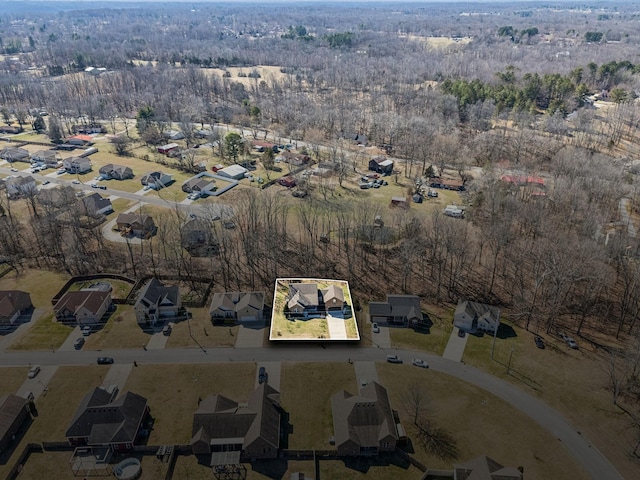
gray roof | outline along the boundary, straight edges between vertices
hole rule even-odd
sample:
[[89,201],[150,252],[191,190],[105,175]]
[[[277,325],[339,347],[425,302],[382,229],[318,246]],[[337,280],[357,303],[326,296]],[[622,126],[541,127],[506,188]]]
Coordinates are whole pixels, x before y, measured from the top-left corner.
[[25,398],[12,394],[9,394],[0,398],[0,442],[4,439],[5,435],[16,433],[11,431],[13,425],[16,420],[22,413],[25,408],[26,400]]
[[203,400],[194,414],[192,429],[192,444],[198,441],[203,441],[207,443],[226,443],[235,442],[242,443],[244,449],[259,437],[271,444],[276,450],[279,446],[280,430],[280,414],[275,405],[279,400],[279,392],[267,383],[263,383],[251,394],[246,404],[240,404],[222,395],[216,394]]
[[93,215],[100,210],[107,207],[112,207],[112,202],[107,198],[103,198],[99,193],[95,193],[90,195],[83,198],[82,202],[88,214]]
[[[454,323],[456,326],[468,329],[472,327],[473,319],[480,320],[484,320],[493,325],[498,326],[500,322],[500,309],[497,307],[472,301],[464,300],[460,300],[454,313]],[[462,314],[466,314],[468,320],[466,323]]]
[[210,314],[213,314],[217,309],[237,312],[239,310],[247,307],[252,308],[257,311],[261,311],[264,307],[264,292],[228,292],[224,293],[214,293],[210,307]]
[[382,316],[405,317],[410,320],[415,319],[422,320],[423,318],[421,311],[420,301],[420,297],[413,295],[393,295],[387,294],[387,302],[369,302],[369,312],[370,316]]
[[394,419],[387,392],[383,386],[374,381],[368,384],[361,389],[359,396],[355,396],[344,390],[332,395],[332,406],[334,429],[335,446],[339,446],[350,440],[361,447],[369,447],[378,446],[381,440],[390,437],[399,440]]
[[156,278],[153,278],[141,289],[134,307],[137,308],[141,306],[146,309],[153,306],[164,305],[178,305],[180,300],[179,293],[179,288],[176,286],[165,286],[161,281]]
[[291,308],[297,304],[303,305],[305,307],[313,307],[319,305],[318,292],[318,286],[314,283],[289,283],[288,307]]
[[138,429],[145,414],[147,405],[146,398],[131,392],[126,392],[110,404],[111,394],[97,386],[93,391],[87,394],[82,401],[65,434],[66,438],[88,438],[88,445],[99,445],[115,443],[133,443],[136,437]]
[[455,476],[456,480],[522,480],[523,474],[517,468],[511,467],[505,467],[494,460],[486,456],[480,456],[461,464],[454,465]]

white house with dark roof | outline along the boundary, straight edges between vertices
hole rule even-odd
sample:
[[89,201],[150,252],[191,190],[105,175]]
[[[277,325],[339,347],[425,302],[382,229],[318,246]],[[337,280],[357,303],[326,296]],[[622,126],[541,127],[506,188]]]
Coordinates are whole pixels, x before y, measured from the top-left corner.
[[466,300],[460,300],[454,313],[454,326],[462,330],[469,332],[485,332],[493,334],[497,332],[500,324],[500,309],[497,307]]
[[147,282],[138,294],[137,300],[134,306],[137,321],[139,325],[153,325],[166,319],[176,317],[181,309],[181,298],[178,286],[167,286],[158,279],[154,278]]
[[112,306],[111,291],[104,291],[87,289],[78,291],[68,291],[61,297],[53,308],[57,321],[76,323],[80,325],[95,324],[99,322],[105,314]]

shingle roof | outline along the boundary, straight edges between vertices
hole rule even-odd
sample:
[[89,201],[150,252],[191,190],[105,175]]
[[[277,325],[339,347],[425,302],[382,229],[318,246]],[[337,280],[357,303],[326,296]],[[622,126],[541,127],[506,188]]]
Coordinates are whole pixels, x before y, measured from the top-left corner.
[[56,304],[53,311],[57,314],[57,313],[65,309],[71,311],[74,315],[78,312],[80,308],[84,308],[94,314],[97,313],[100,308],[108,297],[110,297],[110,292],[99,291],[95,290],[81,290],[79,291],[69,291],[64,294]]
[[146,398],[131,392],[126,392],[114,401],[110,403],[111,394],[97,386],[93,391],[87,394],[82,401],[65,434],[66,438],[88,438],[89,445],[100,445],[114,443],[133,443],[136,437],[139,426],[146,411],[147,402]]
[[462,464],[454,465],[455,477],[458,480],[522,480],[523,476],[521,472],[516,468],[512,467],[505,467],[494,460],[486,456],[479,456]]
[[156,278],[152,278],[140,291],[135,306],[136,308],[140,305],[146,308],[164,304],[168,304],[177,305],[179,302],[179,288],[176,286],[165,286],[161,281]]
[[13,394],[9,394],[0,398],[0,439],[3,439],[9,432],[11,427],[16,419],[25,407],[26,399],[22,397]]
[[319,303],[318,298],[318,286],[314,283],[291,283],[289,286],[289,296],[288,305],[290,309],[298,303],[306,307],[318,306]]
[[16,290],[10,290],[6,291],[0,291],[0,317],[11,317],[18,311],[23,311],[29,309],[32,305],[29,293]]
[[352,441],[361,447],[369,447],[378,446],[381,440],[390,436],[397,440],[398,436],[392,411],[386,389],[376,382],[371,382],[361,389],[361,395],[355,396],[344,390],[332,395],[332,405],[335,441],[337,446],[341,445],[348,441]]

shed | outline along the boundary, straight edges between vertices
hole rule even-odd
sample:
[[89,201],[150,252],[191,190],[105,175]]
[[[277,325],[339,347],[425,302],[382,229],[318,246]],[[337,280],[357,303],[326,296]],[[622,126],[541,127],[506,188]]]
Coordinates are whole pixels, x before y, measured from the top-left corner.
[[237,180],[243,179],[248,170],[240,165],[235,164],[222,169],[217,171],[219,175]]
[[391,199],[391,206],[398,206],[404,208],[408,208],[408,203],[406,197],[394,196]]

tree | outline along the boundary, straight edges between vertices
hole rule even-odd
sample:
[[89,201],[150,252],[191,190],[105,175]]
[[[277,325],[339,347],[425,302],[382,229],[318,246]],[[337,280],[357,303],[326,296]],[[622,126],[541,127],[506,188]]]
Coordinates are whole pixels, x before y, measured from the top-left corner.
[[110,143],[114,146],[115,152],[118,156],[129,156],[129,149],[131,145],[131,140],[125,135],[119,135],[111,138]]
[[38,115],[32,124],[32,129],[38,133],[42,133],[45,132],[47,128],[44,120],[42,116]]
[[243,142],[241,137],[238,133],[230,132],[225,137],[225,149],[227,154],[232,157],[234,163],[237,163],[238,157],[242,150],[242,146]]
[[64,135],[63,134],[62,126],[57,116],[52,115],[49,119],[48,135],[52,143],[59,144],[63,142]]

